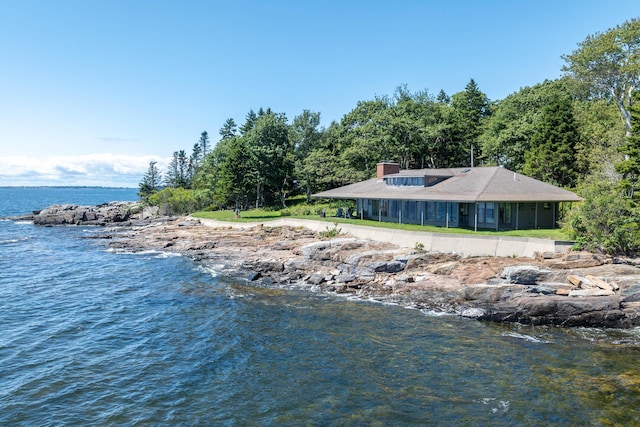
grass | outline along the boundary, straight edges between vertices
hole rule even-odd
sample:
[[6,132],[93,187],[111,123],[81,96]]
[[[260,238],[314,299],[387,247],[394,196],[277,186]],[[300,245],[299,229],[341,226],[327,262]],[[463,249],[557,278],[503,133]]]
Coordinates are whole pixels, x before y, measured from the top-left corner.
[[276,211],[257,209],[246,211],[241,212],[240,218],[235,218],[235,213],[231,210],[209,211],[198,211],[190,215],[198,218],[219,220],[222,221],[249,222],[264,221],[277,219],[283,217],[282,212],[280,211]]
[[395,229],[424,232],[473,235],[506,236],[549,239],[554,240],[570,240],[569,236],[560,229],[544,229],[497,231],[487,230],[475,231],[467,229],[455,228],[448,228],[433,226],[424,226],[413,224],[402,224],[387,222],[380,222],[373,220],[368,220],[336,218],[329,215],[335,214],[336,209],[326,208],[329,216],[323,218],[316,214],[306,215],[299,213],[294,208],[281,211],[256,209],[241,212],[241,217],[236,220],[234,212],[230,210],[216,211],[201,211],[193,213],[192,216],[199,218],[225,221],[246,222],[268,221],[285,217],[323,221],[329,223],[337,223],[352,224],[391,229]]

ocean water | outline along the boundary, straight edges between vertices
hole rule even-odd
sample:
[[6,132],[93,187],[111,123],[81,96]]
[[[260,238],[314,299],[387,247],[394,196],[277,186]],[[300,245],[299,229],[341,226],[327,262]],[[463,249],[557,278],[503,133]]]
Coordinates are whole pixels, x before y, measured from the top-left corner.
[[[36,227],[26,221],[0,221],[0,426],[176,425],[187,426],[414,426],[549,426],[640,425],[640,333],[636,330],[560,329],[491,324],[385,305],[287,289],[261,288],[239,280],[229,280],[185,258],[159,253],[130,254],[109,252],[103,240],[83,238],[96,233],[96,228],[68,227]],[[93,188],[0,188],[0,216],[21,214],[57,202],[96,204],[111,200],[135,200],[135,190]]]

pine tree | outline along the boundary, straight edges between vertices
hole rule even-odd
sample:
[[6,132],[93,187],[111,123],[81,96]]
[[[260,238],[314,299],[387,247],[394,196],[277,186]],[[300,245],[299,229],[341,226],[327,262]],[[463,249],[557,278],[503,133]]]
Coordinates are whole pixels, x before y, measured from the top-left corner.
[[172,188],[190,188],[191,184],[189,177],[189,162],[185,150],[181,150],[173,153],[172,159],[169,163],[167,173],[165,177],[165,185]]
[[240,127],[240,133],[243,135],[250,131],[255,125],[256,119],[257,121],[257,116],[255,112],[251,109],[247,114],[245,119],[245,123]]
[[156,165],[158,163],[155,161],[150,161],[148,169],[144,175],[142,180],[139,184],[138,196],[144,200],[147,200],[149,196],[159,191],[161,183],[161,176],[159,171]]
[[524,173],[541,180],[564,187],[574,187],[579,174],[576,168],[576,146],[580,139],[580,133],[573,114],[571,99],[567,96],[555,95],[542,110],[542,116],[536,130],[532,136],[530,144],[531,148],[525,153]]
[[220,135],[223,140],[232,138],[232,137],[236,136],[237,132],[237,126],[233,118],[228,118],[220,129],[219,132]]
[[[475,81],[472,78],[466,86],[464,91],[453,95],[451,99],[451,104],[453,108],[458,132],[458,139],[461,151],[460,156],[460,160],[463,164],[468,162],[473,167],[476,163],[476,159],[481,158],[479,137],[482,132],[482,126],[484,121],[490,114],[490,105],[488,97],[481,91]],[[471,160],[463,161],[465,158]]]
[[198,143],[200,147],[201,154],[201,158],[203,161],[209,151],[209,139],[207,131],[203,131],[199,140]]

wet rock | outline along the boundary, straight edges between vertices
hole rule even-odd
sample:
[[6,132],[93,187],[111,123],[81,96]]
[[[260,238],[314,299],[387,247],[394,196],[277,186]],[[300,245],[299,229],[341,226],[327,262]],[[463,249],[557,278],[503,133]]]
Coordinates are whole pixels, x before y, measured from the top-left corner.
[[620,297],[616,296],[602,297],[589,297],[579,298],[555,296],[542,296],[534,298],[520,297],[505,301],[501,301],[490,307],[485,307],[486,313],[479,319],[506,322],[517,322],[525,324],[542,325],[552,324],[566,326],[615,327],[625,321],[625,315],[620,308]]
[[250,281],[255,281],[261,278],[261,274],[258,272],[251,272],[247,275],[246,279]]
[[465,308],[463,309],[459,312],[460,316],[468,318],[478,319],[483,318],[486,314],[486,310],[476,307],[472,307],[470,308]]
[[305,280],[309,283],[316,285],[318,285],[325,281],[325,276],[321,274],[315,273]]

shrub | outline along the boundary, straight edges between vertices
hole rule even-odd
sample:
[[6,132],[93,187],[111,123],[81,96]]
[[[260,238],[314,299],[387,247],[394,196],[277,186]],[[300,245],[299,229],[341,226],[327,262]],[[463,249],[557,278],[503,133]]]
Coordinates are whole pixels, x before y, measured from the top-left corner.
[[187,214],[195,211],[198,206],[198,200],[193,190],[188,190],[181,188],[166,188],[148,197],[151,205],[159,206],[161,213],[165,215],[178,215]]
[[337,236],[341,233],[341,229],[339,228],[338,227],[338,223],[334,221],[334,227],[330,229],[328,225],[325,231],[323,231],[319,232],[319,235],[324,238],[332,238]]
[[604,183],[590,185],[581,192],[585,200],[570,212],[565,222],[565,228],[571,236],[575,239],[577,248],[598,252],[603,252],[611,254],[630,254],[638,252],[640,248],[640,211],[632,200],[619,194],[613,185],[608,185]]

